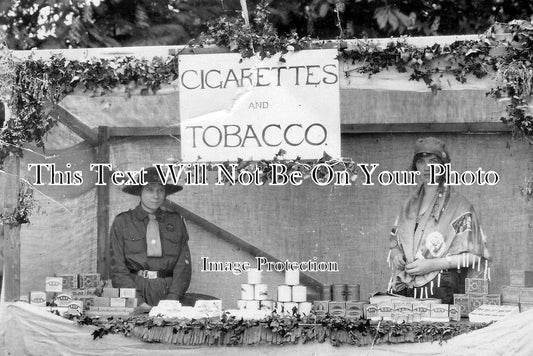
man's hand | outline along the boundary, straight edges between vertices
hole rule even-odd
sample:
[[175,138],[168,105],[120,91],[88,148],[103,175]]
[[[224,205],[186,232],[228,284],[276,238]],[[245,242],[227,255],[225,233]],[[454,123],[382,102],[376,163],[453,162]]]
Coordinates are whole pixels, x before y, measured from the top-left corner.
[[441,269],[436,266],[435,265],[435,260],[429,259],[418,259],[413,262],[406,265],[405,268],[406,273],[410,274],[411,275],[424,275],[426,275],[425,274]]
[[392,265],[396,270],[403,270],[405,266],[405,257],[401,251],[397,248],[393,248],[395,249],[391,249],[391,255],[390,257]]

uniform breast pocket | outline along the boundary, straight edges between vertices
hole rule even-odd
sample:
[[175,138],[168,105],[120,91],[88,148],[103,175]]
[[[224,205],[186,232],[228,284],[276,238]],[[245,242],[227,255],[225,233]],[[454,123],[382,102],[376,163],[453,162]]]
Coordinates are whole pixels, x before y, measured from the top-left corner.
[[180,252],[181,248],[181,236],[180,236],[176,234],[169,235],[165,234],[162,239],[162,243],[163,249],[165,255],[176,256],[178,256]]
[[144,237],[141,237],[137,235],[130,235],[125,237],[124,241],[125,249],[125,253],[128,254],[138,254],[142,253],[146,250]]

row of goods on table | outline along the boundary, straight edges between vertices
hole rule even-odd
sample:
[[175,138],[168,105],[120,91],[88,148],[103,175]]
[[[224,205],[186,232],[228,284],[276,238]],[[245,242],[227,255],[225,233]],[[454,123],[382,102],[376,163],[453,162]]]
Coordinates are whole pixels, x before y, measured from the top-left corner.
[[[255,269],[249,269],[247,275],[247,283],[241,284],[241,298],[237,300],[235,309],[228,309],[223,312],[230,316],[251,320],[259,320],[273,314],[289,317],[293,314],[323,316],[327,315],[352,319],[386,320],[398,323],[423,322],[441,322],[458,321],[467,316],[471,322],[487,322],[500,320],[505,316],[533,308],[533,272],[514,270],[510,272],[511,285],[503,288],[502,294],[489,294],[489,280],[485,278],[466,278],[465,294],[454,294],[454,304],[448,305],[435,298],[412,298],[382,293],[378,293],[365,300],[361,300],[359,285],[351,284],[339,284],[323,286],[321,300],[307,301],[307,286],[300,284],[300,275],[298,270],[288,270],[285,274],[285,283],[275,287],[277,299],[269,299],[268,285],[262,282],[262,273]],[[83,274],[66,274],[55,277],[46,277],[44,291],[31,291],[28,301],[36,306],[43,307],[60,314],[80,315],[84,314],[93,317],[125,317],[134,312],[138,302],[133,288],[115,288],[101,281],[99,273],[87,273]],[[194,307],[183,306],[177,301],[164,301],[150,311],[150,316],[156,317],[186,319],[217,318],[223,314],[222,300],[198,301]]]

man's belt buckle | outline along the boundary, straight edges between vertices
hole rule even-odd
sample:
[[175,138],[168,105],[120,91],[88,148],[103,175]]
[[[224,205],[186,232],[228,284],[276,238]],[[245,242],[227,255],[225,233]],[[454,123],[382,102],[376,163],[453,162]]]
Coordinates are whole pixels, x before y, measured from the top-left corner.
[[157,271],[142,270],[142,277],[144,277],[146,279],[154,279],[158,278]]

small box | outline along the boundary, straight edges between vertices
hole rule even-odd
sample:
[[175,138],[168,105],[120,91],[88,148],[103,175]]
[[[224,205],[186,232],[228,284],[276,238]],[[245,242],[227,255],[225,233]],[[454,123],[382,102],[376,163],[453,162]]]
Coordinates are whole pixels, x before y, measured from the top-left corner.
[[413,309],[413,302],[394,302],[394,306],[393,309],[395,312],[406,313],[412,313]]
[[62,278],[63,286],[63,290],[70,290],[77,289],[78,287],[78,275],[76,274],[63,274],[58,277]]
[[346,302],[346,312],[345,317],[351,319],[358,319],[363,318],[364,314],[364,302],[360,302],[348,301],[350,302]]
[[75,315],[81,315],[83,312],[83,303],[82,301],[74,300],[69,303],[67,307],[68,308],[66,313],[68,314]]
[[533,287],[533,271],[517,270],[510,270],[510,286],[529,287]]
[[120,297],[120,293],[119,288],[103,288],[102,297],[114,298],[118,298]]
[[525,302],[520,302],[519,306],[520,310],[520,312],[524,312],[533,309],[533,303]]
[[136,298],[126,298],[125,307],[128,308],[134,308],[138,306],[138,299]]
[[489,294],[483,296],[483,305],[501,305],[501,294]]
[[92,287],[90,288],[85,288],[85,292],[84,290],[86,296],[97,296],[96,293],[96,289],[98,288]]
[[525,288],[520,288],[519,296],[519,300],[521,304],[523,302],[528,303],[533,303],[533,288],[527,288],[523,287]]
[[482,294],[474,294],[472,293],[468,295],[469,299],[469,313],[475,310],[481,306],[482,304],[483,306],[483,299],[484,295]]
[[63,280],[61,277],[46,277],[45,280],[45,292],[62,292]]
[[98,273],[81,273],[83,274],[79,274],[78,287],[82,289],[91,288],[97,288],[100,282],[100,274]]
[[378,316],[384,320],[392,320],[392,316],[393,306],[392,302],[380,302],[382,303],[378,303]]
[[136,289],[134,288],[120,288],[119,293],[119,297],[124,298],[135,298],[136,296]]
[[364,307],[364,318],[366,319],[375,320],[379,320],[381,319],[378,314],[378,305],[376,304],[365,304]]
[[44,307],[46,306],[46,292],[37,291],[33,291],[31,292],[30,293],[30,298],[29,296],[30,302],[30,304],[37,306]]
[[343,317],[345,316],[346,308],[346,302],[329,302],[329,307],[328,305],[329,313],[330,315]]
[[79,299],[82,303],[83,301],[83,309],[85,310],[89,310],[93,305],[94,307],[94,299],[95,297],[88,296],[84,296]]
[[68,306],[71,301],[72,301],[72,297],[68,294],[64,293],[63,294],[59,294],[55,299],[55,304],[58,306]]
[[109,307],[110,305],[110,298],[102,297],[93,297],[93,302],[95,307]]
[[470,312],[469,307],[469,299],[468,295],[464,294],[454,294],[454,305],[457,305],[459,308],[461,317],[468,317]]
[[409,322],[409,319],[411,319],[412,322],[412,313],[410,314],[411,316],[410,318],[409,317],[408,314],[400,312],[397,312],[393,310],[391,313],[391,318],[392,322],[399,324]]
[[506,286],[502,288],[502,301],[505,303],[519,303],[520,301],[520,289],[522,288],[515,286]]
[[451,321],[460,321],[461,319],[461,314],[460,307],[457,305],[449,305],[449,317]]
[[314,301],[313,303],[313,307],[317,316],[323,316],[327,313],[329,312],[329,301]]
[[465,294],[469,294],[473,293],[478,294],[488,294],[488,279],[476,278],[466,278],[465,281]]
[[70,291],[70,292],[72,299],[77,300],[81,298],[82,297],[86,296],[86,292],[85,289],[74,289]]
[[111,298],[110,299],[110,307],[118,307],[125,308],[126,306],[126,300],[127,299],[118,297],[118,298],[113,297]]
[[449,318],[449,309],[448,304],[431,304],[430,307],[430,316],[432,320],[437,319],[445,319]]
[[427,302],[419,301],[421,302],[413,302],[413,313],[415,312],[420,313],[420,321],[424,321],[429,320],[431,316],[430,313],[430,304]]

